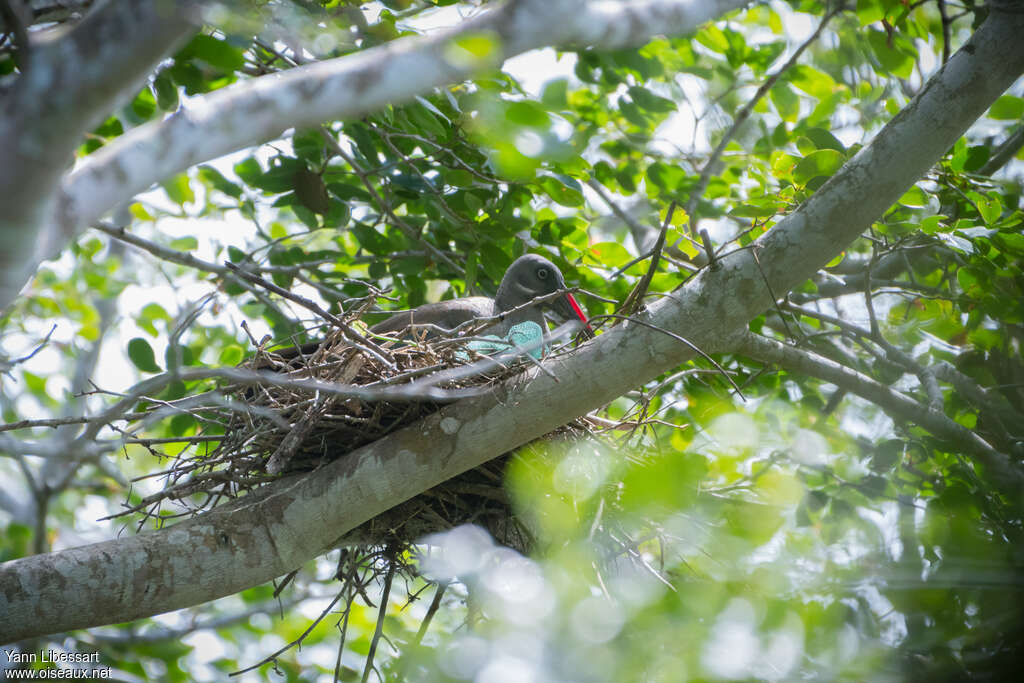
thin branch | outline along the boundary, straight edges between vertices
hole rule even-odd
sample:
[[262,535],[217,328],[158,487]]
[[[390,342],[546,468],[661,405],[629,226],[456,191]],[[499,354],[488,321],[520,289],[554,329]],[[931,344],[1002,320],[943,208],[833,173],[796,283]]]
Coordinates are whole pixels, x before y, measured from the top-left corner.
[[941,21],[942,31],[942,63],[945,64],[949,59],[951,55],[952,29],[952,21],[947,13],[946,0],[937,0],[937,6]]
[[1015,157],[1017,153],[1024,145],[1024,123],[1017,126],[1011,134],[1001,143],[995,149],[989,159],[977,172],[980,175],[990,176],[994,174]]
[[128,232],[125,227],[101,221],[92,224],[93,228],[121,241],[125,242],[145,251],[163,260],[199,270],[227,277],[232,277],[233,273],[225,266],[197,258],[192,253],[178,250],[155,243]]
[[386,575],[374,632],[366,659],[364,669],[362,674],[361,683],[367,683],[370,673],[373,669],[373,663],[378,644],[381,638],[389,601],[390,592],[397,564],[392,557],[388,562],[388,570]]
[[48,343],[57,328],[57,323],[54,323],[42,341],[29,353],[12,361],[0,361],[0,372],[7,372],[16,365],[23,363],[31,359],[43,349]]
[[265,279],[248,272],[229,262],[225,262],[226,267],[241,278],[297,303],[329,321],[341,330],[346,340],[355,347],[374,358],[387,368],[394,370],[396,365],[388,352],[358,332],[342,319],[327,311],[311,300],[288,290],[284,289]]
[[448,586],[448,583],[438,583],[437,589],[426,614],[423,619],[414,640],[414,646],[420,646],[425,635],[433,618],[439,610],[443,597]]
[[617,312],[618,314],[628,317],[634,314],[640,307],[647,293],[659,264],[662,251],[664,247],[668,228],[677,205],[674,199],[667,208],[666,215],[656,240],[650,251],[651,261],[645,274],[629,294]]
[[24,3],[10,0],[0,0],[0,17],[3,21],[5,30],[10,31],[13,35],[20,71],[24,73],[30,69],[31,49],[27,25],[31,23],[31,19],[28,15],[29,9]]
[[999,395],[985,388],[947,362],[942,360],[925,368],[911,356],[881,337],[840,317],[785,302],[782,307],[794,313],[816,319],[835,326],[845,333],[857,338],[869,339],[882,347],[885,353],[885,359],[902,367],[907,371],[919,377],[923,383],[927,381],[940,380],[948,382],[981,410],[990,414],[1001,424],[1007,423],[1014,425],[1024,424],[1024,415],[1000,399]]
[[741,399],[746,400],[740,388],[726,371],[707,353],[690,341],[684,337],[671,331],[647,322],[639,320],[635,317],[624,316],[615,314],[608,314],[595,317],[600,318],[612,318],[626,320],[630,322],[656,331],[666,335],[684,344],[707,361],[712,364],[721,376],[725,377]]
[[274,660],[283,653],[301,644],[312,631],[331,611],[335,605],[346,593],[344,589],[339,591],[331,602],[301,635],[272,654],[266,657],[257,663],[246,668],[229,673],[229,676],[237,676],[256,669]]
[[152,630],[138,631],[133,629],[126,633],[112,633],[94,632],[83,638],[83,642],[107,645],[120,645],[133,646],[143,644],[152,644],[179,640],[190,634],[198,631],[224,628],[239,623],[248,621],[252,617],[259,614],[270,614],[279,610],[289,611],[303,602],[307,597],[291,599],[283,603],[275,599],[251,607],[243,611],[205,619],[200,619],[193,615],[186,626],[179,628],[158,627]]
[[1024,474],[1008,456],[996,450],[982,438],[940,412],[932,410],[909,397],[863,374],[814,353],[796,348],[762,336],[745,333],[736,350],[764,362],[778,364],[790,370],[819,378],[843,388],[883,408],[891,414],[919,426],[973,454],[989,473],[989,480],[996,489],[1011,497],[1016,497],[1024,486]]
[[798,47],[787,61],[761,85],[750,100],[736,113],[732,125],[724,134],[704,165],[696,186],[692,189],[685,208],[687,214],[691,219],[696,225],[695,212],[697,204],[702,197],[718,162],[725,149],[751,114],[758,103],[770,90],[780,78],[784,74],[795,65],[806,49],[816,42],[828,24],[842,10],[843,6],[840,2],[838,6],[825,15],[813,34]]
[[322,136],[335,153],[340,157],[350,166],[384,213],[411,239],[419,243],[436,259],[444,263],[454,270],[456,274],[464,275],[464,269],[456,263],[443,252],[425,239],[420,233],[403,219],[394,213],[391,203],[381,196],[367,174],[328,131],[321,127],[320,131]]

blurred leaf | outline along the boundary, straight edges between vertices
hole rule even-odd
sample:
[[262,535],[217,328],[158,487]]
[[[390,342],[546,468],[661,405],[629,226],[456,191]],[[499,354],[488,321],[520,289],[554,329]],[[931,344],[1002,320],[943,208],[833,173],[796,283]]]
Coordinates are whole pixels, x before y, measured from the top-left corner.
[[537,183],[548,196],[557,203],[567,207],[578,207],[583,205],[584,201],[581,186],[575,179],[560,174],[551,176],[543,176],[537,179]]
[[180,174],[160,184],[172,201],[180,206],[195,201],[195,195],[191,187],[189,178],[184,174]]
[[989,110],[989,116],[994,119],[1001,120],[1019,120],[1024,118],[1024,98],[1019,97],[1007,94],[999,97]]
[[139,369],[145,372],[158,373],[163,371],[156,363],[154,351],[148,342],[141,338],[137,337],[130,340],[127,347],[129,357],[134,365]]
[[818,177],[829,177],[837,171],[845,162],[844,154],[831,149],[824,149],[812,153],[806,156],[798,162],[793,172],[794,181],[800,184],[806,184],[812,179]]
[[916,53],[913,47],[903,35],[895,32],[887,36],[884,32],[872,29],[867,32],[868,41],[871,46],[883,69],[900,78],[909,78],[913,70]]
[[182,56],[197,57],[211,65],[228,72],[234,71],[241,68],[244,64],[244,58],[241,51],[231,46],[227,42],[205,34],[200,34],[193,37],[191,41],[182,49]]
[[242,196],[242,190],[238,185],[226,179],[219,171],[212,167],[207,165],[199,166],[198,173],[198,177],[202,182],[227,195],[236,198]]
[[293,186],[296,196],[304,207],[315,213],[325,215],[330,209],[330,202],[325,185],[321,176],[311,171],[303,165],[295,170],[293,177]]

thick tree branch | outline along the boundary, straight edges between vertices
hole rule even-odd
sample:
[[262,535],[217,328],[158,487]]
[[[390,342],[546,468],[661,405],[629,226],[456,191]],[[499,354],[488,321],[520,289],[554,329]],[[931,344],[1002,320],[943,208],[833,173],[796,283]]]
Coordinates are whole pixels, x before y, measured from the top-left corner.
[[[49,554],[19,559],[0,566],[0,622],[4,640],[133,619],[207,601],[280,576],[316,556],[362,522],[435,485],[541,435],[621,395],[629,387],[650,380],[693,356],[690,348],[658,330],[626,323],[581,346],[576,352],[544,361],[559,381],[533,370],[478,400],[461,401],[307,475],[281,479],[232,504],[167,529]],[[759,251],[760,268],[749,248],[727,254],[675,292],[649,306],[642,321],[686,337],[703,349],[715,351],[773,303],[765,283],[780,295],[806,279],[867,228],[912,185],[1024,70],[1024,15],[993,12],[971,40],[924,87],[914,101],[810,199],[752,246]]]
[[4,197],[4,210],[0,216],[0,310],[12,301],[42,259],[52,256],[72,238],[67,225],[54,222],[59,183],[83,135],[103,120],[121,101],[136,91],[155,63],[197,28],[178,7],[179,2],[152,0],[129,3],[102,3],[63,37],[31,43],[31,60],[0,104],[0,194]]
[[[95,3],[91,0],[31,0],[25,4],[29,17],[28,25],[34,25],[48,23],[61,23],[80,15]],[[7,31],[8,27],[4,17],[0,17],[0,31]]]

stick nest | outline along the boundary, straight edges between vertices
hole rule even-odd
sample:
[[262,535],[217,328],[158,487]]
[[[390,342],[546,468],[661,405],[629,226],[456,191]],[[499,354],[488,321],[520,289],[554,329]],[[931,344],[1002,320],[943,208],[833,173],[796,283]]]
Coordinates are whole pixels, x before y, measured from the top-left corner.
[[[330,395],[309,386],[309,380],[374,389],[386,388],[393,392],[441,372],[450,375],[435,387],[452,392],[481,389],[503,381],[531,365],[527,357],[501,363],[487,361],[473,373],[452,373],[453,369],[480,362],[483,357],[468,349],[466,339],[382,343],[381,353],[348,341],[339,330],[328,336],[314,351],[296,354],[296,347],[275,352],[261,349],[238,368],[271,373],[278,383],[231,383],[220,389],[221,401],[217,408],[192,411],[194,416],[224,433],[216,447],[204,453],[199,442],[176,457],[172,467],[158,474],[165,476],[165,487],[122,512],[146,511],[150,517],[171,500],[186,508],[172,517],[193,515],[286,474],[313,470],[434,412],[443,405],[443,399],[400,398],[381,400]],[[530,533],[512,511],[504,486],[504,473],[511,454],[505,454],[443,483],[367,521],[345,537],[351,546],[407,548],[425,535],[471,522],[487,529],[498,542],[524,552],[532,545]],[[561,428],[547,438],[577,438],[591,431],[583,418]]]

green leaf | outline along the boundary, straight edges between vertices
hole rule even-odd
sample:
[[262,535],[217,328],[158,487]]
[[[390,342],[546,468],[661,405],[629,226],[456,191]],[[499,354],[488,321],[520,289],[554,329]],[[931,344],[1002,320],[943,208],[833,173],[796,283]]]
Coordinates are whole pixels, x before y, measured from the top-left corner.
[[885,18],[885,11],[880,0],[857,0],[856,7],[856,15],[861,26],[867,26],[878,22]]
[[823,149],[806,156],[798,162],[793,172],[794,181],[799,184],[805,185],[815,177],[829,177],[837,171],[845,162],[845,156],[841,153],[831,149]]
[[381,234],[374,228],[361,222],[353,223],[351,228],[352,232],[359,244],[373,254],[383,255],[390,253],[391,249],[390,243],[385,236]]
[[315,167],[319,167],[322,163],[326,142],[319,129],[313,129],[297,132],[292,139],[292,147],[297,158],[305,160]]
[[511,260],[507,254],[495,245],[491,243],[484,243],[480,249],[480,263],[488,276],[496,282],[500,281],[504,274]]
[[510,122],[519,125],[534,128],[547,128],[550,124],[550,119],[546,111],[538,103],[528,100],[507,103],[505,111],[505,118]]
[[988,113],[989,117],[999,120],[1018,120],[1024,118],[1024,98],[1019,97],[1007,94],[999,97],[991,107]]
[[177,238],[171,241],[170,246],[174,249],[181,251],[192,251],[196,250],[198,246],[198,242],[196,238],[192,236],[184,236],[186,237]]
[[238,163],[233,168],[236,175],[246,183],[252,185],[262,174],[262,168],[255,157],[250,157]]
[[770,97],[780,116],[783,120],[792,122],[796,121],[800,111],[800,101],[798,96],[786,82],[780,82],[771,88],[770,93]]
[[186,413],[180,413],[172,417],[169,423],[169,432],[174,436],[183,436],[194,433],[198,426],[198,422],[193,415]]
[[973,298],[980,298],[985,292],[984,281],[984,277],[979,277],[979,273],[970,268],[961,268],[957,270],[957,279],[958,283],[966,295]]
[[243,67],[245,62],[242,51],[215,37],[203,34],[198,34],[182,49],[182,54],[191,57],[196,57],[215,67],[227,72],[232,72]]
[[628,121],[638,128],[645,129],[648,127],[648,122],[641,110],[634,102],[626,98],[621,98],[618,105],[620,111],[626,119]]
[[812,127],[804,131],[803,135],[813,142],[817,149],[832,149],[842,153],[846,151],[844,146],[830,131],[820,128]]
[[236,344],[231,345],[227,346],[221,351],[218,361],[221,366],[235,366],[242,361],[245,355],[244,349],[240,346]]
[[650,165],[647,170],[647,179],[656,187],[668,194],[672,195],[677,192],[686,176],[685,172],[677,166],[673,165],[668,165],[659,161]]
[[326,187],[320,174],[312,172],[303,165],[294,171],[292,181],[295,195],[304,207],[311,211],[322,215],[327,213],[331,207]]
[[332,200],[327,214],[323,216],[323,224],[325,228],[339,228],[345,226],[351,218],[351,212],[350,207],[346,204],[336,200]]
[[982,219],[986,224],[990,225],[996,222],[1002,214],[1003,208],[1002,204],[998,196],[980,197],[975,198],[975,204],[977,207]]
[[939,215],[934,215],[922,219],[919,225],[920,230],[926,234],[933,234],[938,231],[943,229],[942,222],[946,217]]
[[189,177],[184,174],[180,174],[162,183],[161,186],[165,191],[170,199],[175,203],[182,206],[195,200],[195,194],[191,187]]
[[442,139],[447,138],[448,132],[446,128],[430,110],[417,101],[405,107],[404,111],[413,125],[430,134],[430,136]]
[[199,167],[198,172],[198,178],[205,184],[229,196],[236,198],[241,197],[243,191],[238,185],[224,177],[219,171],[211,166],[205,165]]
[[753,218],[765,218],[770,217],[780,212],[783,207],[779,202],[777,198],[764,198],[740,204],[728,212],[730,216]]
[[308,169],[302,160],[293,157],[277,156],[270,167],[261,175],[252,179],[249,184],[271,194],[277,194],[292,191],[294,187],[296,174]]
[[830,96],[838,87],[833,78],[827,73],[802,64],[792,68],[788,75],[792,85],[815,98],[822,99]]
[[713,51],[724,55],[729,49],[729,42],[723,31],[714,24],[709,24],[695,34],[698,42]]
[[564,175],[558,174],[550,176],[543,176],[537,180],[537,183],[550,198],[560,205],[568,207],[578,207],[583,206],[584,200],[580,184],[574,179]]
[[429,111],[435,116],[443,120],[447,125],[452,125],[451,119],[446,115],[431,102],[426,98],[418,95],[414,98],[417,102]]
[[1024,255],[1024,234],[1017,232],[1001,231],[992,238],[997,243],[1002,250],[1015,252],[1019,255]]
[[38,398],[45,399],[48,395],[46,389],[47,378],[30,372],[26,370],[22,372],[22,377],[27,387],[32,394]]
[[882,68],[900,78],[909,78],[913,70],[916,53],[909,41],[901,34],[894,32],[888,35],[884,32],[873,29],[868,32],[868,41]]
[[913,186],[900,198],[899,203],[905,206],[917,208],[922,208],[928,206],[928,196],[919,186]]
[[157,104],[153,92],[147,87],[141,90],[132,101],[131,107],[134,114],[144,121],[152,117],[156,110]]
[[159,108],[164,111],[172,111],[178,108],[179,101],[179,97],[177,88],[168,70],[161,70],[154,79],[153,85],[156,96],[156,103]]
[[565,108],[568,104],[567,94],[568,90],[568,80],[565,78],[559,78],[547,82],[542,90],[541,99],[542,103],[549,108],[557,110]]
[[610,268],[617,268],[632,260],[633,255],[628,252],[623,245],[617,242],[601,242],[590,245],[586,251],[587,256],[591,258],[593,262],[599,265]]
[[876,472],[883,473],[892,470],[902,459],[905,448],[905,442],[900,439],[889,439],[882,442],[876,446],[871,458],[870,467]]
[[155,362],[155,354],[149,343],[143,338],[136,337],[129,341],[127,349],[129,358],[137,368],[145,372],[158,373],[163,371]]
[[642,109],[657,113],[670,113],[676,111],[677,106],[673,101],[656,95],[646,89],[639,86],[633,86],[628,89],[628,93],[631,99]]
[[990,149],[986,146],[970,146],[967,150],[967,155],[963,162],[962,169],[968,173],[977,171],[983,167],[990,157]]
[[476,64],[489,61],[501,53],[500,38],[490,33],[478,32],[460,35],[454,42],[454,46],[463,53],[461,55],[452,50],[453,54],[448,54],[449,58],[454,58],[456,62]]
[[245,261],[249,258],[246,253],[240,249],[234,246],[229,246],[228,249],[229,260],[233,263],[240,263]]
[[145,305],[135,318],[136,324],[152,336],[156,337],[158,333],[155,324],[157,321],[168,322],[172,319],[162,306],[154,302]]
[[191,348],[184,345],[180,345],[168,344],[165,350],[165,367],[172,369],[183,366],[194,365],[195,361]]

